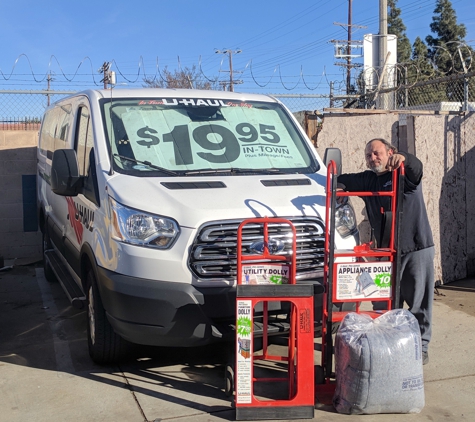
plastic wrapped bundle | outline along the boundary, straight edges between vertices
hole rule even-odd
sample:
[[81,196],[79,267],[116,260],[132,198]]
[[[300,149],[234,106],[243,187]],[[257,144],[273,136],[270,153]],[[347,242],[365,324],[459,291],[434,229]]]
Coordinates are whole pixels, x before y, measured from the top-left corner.
[[425,405],[420,329],[417,320],[408,310],[398,309],[387,312],[375,319],[363,314],[350,313],[345,316],[337,333],[335,342],[336,388],[333,403],[338,413],[353,414],[401,413],[419,413]]

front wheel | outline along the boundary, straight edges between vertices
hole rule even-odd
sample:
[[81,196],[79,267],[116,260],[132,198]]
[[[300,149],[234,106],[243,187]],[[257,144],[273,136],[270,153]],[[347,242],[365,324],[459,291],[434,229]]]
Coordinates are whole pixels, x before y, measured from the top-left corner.
[[234,386],[235,380],[234,369],[233,365],[229,364],[225,366],[225,392],[226,396],[230,397],[233,395],[234,391]]
[[126,341],[119,336],[113,329],[108,320],[99,293],[93,270],[91,269],[87,272],[86,285],[87,313],[88,325],[87,329],[89,354],[94,362],[100,364],[117,363],[124,357],[126,350]]

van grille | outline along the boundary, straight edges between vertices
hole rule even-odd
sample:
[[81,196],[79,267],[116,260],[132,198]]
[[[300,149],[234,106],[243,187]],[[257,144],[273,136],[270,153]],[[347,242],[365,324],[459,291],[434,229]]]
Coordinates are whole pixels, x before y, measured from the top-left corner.
[[[234,221],[212,222],[208,223],[201,227],[197,236],[192,246],[189,261],[190,268],[199,279],[236,279],[236,261],[237,231],[241,221],[233,220]],[[321,277],[323,273],[324,249],[324,226],[322,220],[318,218],[296,217],[297,218],[286,218],[293,223],[297,234],[296,245],[297,279],[301,279]],[[285,248],[278,255],[290,255],[292,247],[292,231],[288,224],[268,224],[269,239],[280,240],[285,243]],[[263,226],[258,224],[246,224],[242,232],[242,254],[251,254],[249,247],[252,243],[263,239]]]

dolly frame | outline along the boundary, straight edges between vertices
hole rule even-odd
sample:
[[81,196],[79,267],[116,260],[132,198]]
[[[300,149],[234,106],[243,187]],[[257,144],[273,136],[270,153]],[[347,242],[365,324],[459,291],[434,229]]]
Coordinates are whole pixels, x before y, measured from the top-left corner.
[[[250,353],[244,360],[248,359],[244,366],[240,367],[239,352],[236,350],[235,372],[236,420],[277,419],[312,419],[314,415],[314,360],[314,341],[313,316],[314,298],[313,284],[296,284],[296,229],[290,220],[276,217],[263,217],[244,220],[238,228],[237,241],[237,287],[236,318],[238,318],[239,309],[250,308],[252,314],[257,304],[262,303],[264,309],[263,316],[263,339],[262,354],[253,354],[253,330],[250,334]],[[275,355],[268,352],[268,302],[290,302],[290,327],[288,335],[287,356]],[[277,263],[286,263],[289,267],[288,284],[276,285],[270,284],[252,285],[243,283],[243,268],[247,265],[269,265]],[[268,226],[276,224],[289,226],[292,234],[291,245],[292,243],[291,255],[279,255],[269,250],[269,235]],[[263,244],[262,253],[242,255],[242,228],[248,224],[257,224],[263,226]],[[288,399],[260,400],[254,396],[254,386],[255,382],[288,382]],[[287,362],[287,376],[276,378],[257,378],[254,374],[254,360]],[[243,376],[244,394],[239,393],[239,385]],[[238,344],[238,321],[236,321],[236,349]]]
[[[331,382],[333,365],[333,323],[341,321],[348,312],[333,312],[333,303],[356,302],[356,312],[366,314],[374,318],[380,316],[383,311],[360,311],[360,300],[334,300],[336,288],[335,277],[338,258],[349,258],[355,261],[363,261],[368,258],[377,259],[381,257],[392,264],[391,287],[391,296],[387,299],[361,299],[361,301],[378,301],[387,302],[387,310],[399,307],[400,299],[400,255],[397,249],[403,209],[402,204],[404,189],[404,163],[399,169],[392,172],[392,189],[388,191],[368,192],[348,192],[337,190],[338,182],[337,165],[332,159],[327,166],[325,237],[324,282],[325,289],[323,301],[321,359],[321,372],[316,371],[317,375],[317,392],[332,392],[336,384]],[[389,245],[385,248],[374,248],[371,242],[356,247],[351,250],[339,251],[335,249],[335,219],[337,204],[337,198],[352,196],[364,197],[371,196],[382,196],[389,197],[391,201],[391,210],[392,216],[390,226]]]

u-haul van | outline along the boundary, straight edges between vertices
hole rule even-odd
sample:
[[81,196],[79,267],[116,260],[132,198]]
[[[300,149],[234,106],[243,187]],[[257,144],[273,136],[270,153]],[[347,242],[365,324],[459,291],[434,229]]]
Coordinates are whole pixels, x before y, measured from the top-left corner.
[[[148,89],[87,90],[61,100],[47,109],[41,127],[38,152],[38,207],[40,226],[43,235],[45,276],[50,280],[58,279],[73,304],[87,309],[89,349],[93,361],[106,363],[118,360],[127,341],[147,345],[189,347],[234,339],[237,229],[242,220],[257,217],[284,217],[292,222],[297,232],[297,282],[319,285],[323,277],[326,168],[292,114],[277,100],[267,96],[213,91]],[[356,243],[357,232],[352,207],[345,203],[337,213],[337,248],[352,248]],[[276,224],[269,226],[270,240],[282,254],[290,253],[292,234],[286,229]],[[242,232],[243,247],[252,252],[262,243],[262,232],[251,225]]]

